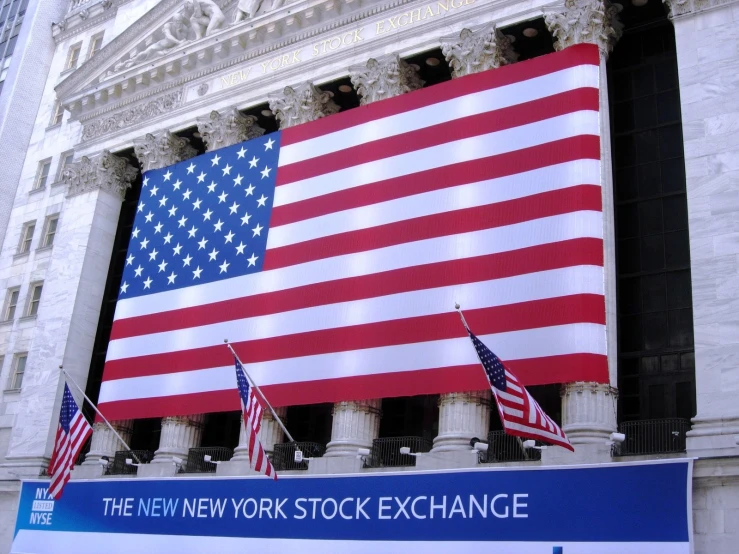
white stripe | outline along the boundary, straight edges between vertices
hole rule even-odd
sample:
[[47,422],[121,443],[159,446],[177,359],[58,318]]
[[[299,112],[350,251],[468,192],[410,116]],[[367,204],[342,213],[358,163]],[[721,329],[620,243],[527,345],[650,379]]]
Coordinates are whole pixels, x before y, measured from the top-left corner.
[[[250,364],[249,374],[261,386],[348,377],[438,368],[479,363],[477,356],[467,337],[308,356]],[[578,353],[606,354],[604,325],[585,323],[574,324],[487,335],[479,337],[506,361]],[[237,385],[232,365],[215,368],[170,374],[103,381],[100,394],[100,403],[134,399],[234,389]]]
[[593,65],[582,65],[511,84],[458,97],[413,110],[364,123],[345,129],[280,148],[279,166],[283,166],[374,141],[403,134],[454,120],[520,104],[582,87],[599,88],[598,67]]
[[[144,543],[148,552],[186,554],[201,554],[205,552],[217,552],[221,554],[242,554],[246,552],[273,554],[298,551],[302,554],[320,554],[342,552],[357,554],[458,554],[462,552],[495,552],[509,554],[552,554],[552,542],[516,541],[427,541],[405,540],[384,541],[376,540],[339,540],[264,538],[214,537],[210,536],[85,532],[21,529],[15,537],[10,554],[101,554],[126,554],[139,551]],[[563,546],[565,554],[687,554],[692,552],[689,542],[569,542],[557,541],[557,545]]]
[[533,435],[550,441],[559,442],[569,442],[564,438],[556,434],[548,432],[544,430],[513,422],[506,420],[504,423],[504,427]]
[[503,405],[502,408],[505,413],[519,418],[523,417],[523,411]]
[[110,341],[107,353],[107,361],[220,345],[226,336],[234,343],[351,326],[446,313],[458,301],[468,309],[477,309],[579,294],[603,295],[602,268],[594,266],[575,266],[500,279],[407,292],[379,297],[325,305],[159,333],[137,336]]
[[597,111],[578,111],[549,119],[504,130],[450,142],[439,145],[357,165],[276,187],[273,206],[277,207],[384,180],[408,175],[427,170],[501,154],[581,135],[599,135],[599,116]]
[[271,249],[315,239],[412,219],[507,201],[584,184],[598,184],[600,180],[600,163],[595,160],[582,159],[509,176],[424,193],[325,215],[269,229],[267,248]]
[[412,242],[374,250],[334,257],[196,286],[118,301],[115,319],[121,319],[169,311],[174,305],[180,309],[233,299],[235,289],[245,291],[245,296],[273,292],[333,280],[374,274],[414,266],[512,251],[533,246],[586,237],[602,238],[602,212],[588,212],[569,213],[497,228]]
[[[512,382],[507,380],[506,384],[507,388],[509,388],[514,391],[520,393],[522,393],[522,388]],[[508,375],[509,374],[506,370],[506,374]]]
[[506,392],[502,391],[496,389],[496,395],[505,400],[512,403],[523,405],[524,403],[523,398],[516,396]]

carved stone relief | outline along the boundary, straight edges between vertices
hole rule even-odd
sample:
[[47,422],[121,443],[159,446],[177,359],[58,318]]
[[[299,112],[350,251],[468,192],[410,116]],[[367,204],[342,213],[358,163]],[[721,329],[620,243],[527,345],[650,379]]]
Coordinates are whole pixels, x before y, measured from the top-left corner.
[[512,48],[510,40],[493,25],[488,25],[475,31],[465,28],[456,36],[442,38],[442,51],[452,70],[453,77],[457,78],[462,76],[500,67],[515,62],[518,56]]
[[276,115],[282,129],[318,119],[338,112],[340,108],[332,99],[332,93],[321,91],[310,82],[306,82],[294,87],[285,87],[282,93],[276,93],[269,96],[269,107]]
[[167,94],[143,104],[137,105],[113,114],[104,116],[98,119],[83,123],[83,140],[91,140],[106,134],[118,131],[127,127],[169,112],[178,107],[182,101],[182,91],[178,90]]
[[62,179],[68,186],[68,197],[74,196],[99,189],[103,189],[113,193],[122,199],[125,197],[126,192],[139,172],[125,159],[114,155],[105,149],[102,153],[91,158],[84,156],[79,161],[68,164],[62,174]]
[[418,67],[409,64],[400,58],[398,54],[391,54],[380,57],[370,59],[365,66],[355,66],[350,69],[351,81],[360,96],[360,104],[363,105],[384,99],[394,97],[421,88],[425,82],[417,75]]
[[555,49],[561,50],[575,44],[589,43],[597,45],[602,53],[608,55],[623,32],[623,26],[618,20],[617,16],[623,7],[619,4],[612,4],[607,0],[565,0],[564,8],[554,8],[545,14],[545,22],[555,38]]
[[233,107],[219,112],[214,110],[207,116],[197,118],[198,129],[209,151],[228,146],[261,136],[266,132],[256,124],[257,118],[253,116],[245,116]]
[[142,138],[134,140],[134,150],[141,166],[143,172],[168,166],[190,158],[197,154],[196,150],[190,145],[188,140],[177,136],[166,130],[155,134],[147,134]]

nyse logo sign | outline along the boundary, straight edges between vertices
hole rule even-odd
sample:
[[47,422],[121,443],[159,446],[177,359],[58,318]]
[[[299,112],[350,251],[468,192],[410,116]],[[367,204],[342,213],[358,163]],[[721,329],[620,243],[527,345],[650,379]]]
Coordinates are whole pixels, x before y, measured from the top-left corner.
[[50,496],[48,492],[48,488],[37,488],[30,515],[30,523],[33,525],[51,525],[55,501]]

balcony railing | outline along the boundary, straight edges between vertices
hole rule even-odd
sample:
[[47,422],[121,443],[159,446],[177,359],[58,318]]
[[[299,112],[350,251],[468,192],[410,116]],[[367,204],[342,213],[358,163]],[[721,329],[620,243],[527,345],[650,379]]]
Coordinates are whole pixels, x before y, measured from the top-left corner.
[[[133,465],[126,465],[126,459],[130,458],[135,464],[136,462],[130,451],[125,450],[116,452],[113,459],[108,465],[106,470],[106,474],[111,475],[120,475],[135,474],[137,471],[137,467]],[[154,452],[145,450],[134,450],[133,453],[140,462],[141,463],[148,463],[154,458]]]
[[322,444],[314,442],[293,442],[289,443],[279,443],[274,445],[274,450],[271,459],[273,465],[276,471],[293,470],[308,470],[308,462],[304,461],[299,463],[295,463],[295,452],[299,449],[303,454],[303,458],[311,458],[322,457],[325,452],[325,448]]
[[530,448],[523,448],[522,441],[515,437],[507,434],[503,431],[493,431],[488,434],[488,450],[485,452],[479,452],[478,459],[478,463],[495,463],[529,461],[537,461],[541,460],[541,450]]
[[[233,455],[233,450],[226,447],[199,447],[189,449],[188,456],[184,472],[189,473],[215,473],[217,464],[213,462],[229,461]],[[205,461],[205,455],[212,457],[210,461]]]
[[409,436],[401,437],[379,438],[374,440],[369,456],[364,460],[364,466],[373,468],[380,467],[393,467],[416,466],[416,457],[408,454],[400,454],[400,448],[405,447],[410,448],[410,453],[425,453],[430,451],[432,444],[430,440],[421,437]]
[[614,456],[661,454],[686,452],[686,434],[690,427],[690,420],[678,418],[670,418],[668,419],[660,419],[622,422],[619,426],[619,432],[625,435],[624,442],[614,444],[612,452]]

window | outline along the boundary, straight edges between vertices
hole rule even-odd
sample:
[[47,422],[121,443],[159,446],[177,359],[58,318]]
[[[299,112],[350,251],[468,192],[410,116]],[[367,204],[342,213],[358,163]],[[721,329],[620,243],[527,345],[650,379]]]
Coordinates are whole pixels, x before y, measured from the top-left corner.
[[36,283],[31,285],[28,306],[26,312],[26,316],[29,317],[37,315],[41,296],[43,287],[43,283]]
[[36,178],[32,190],[37,190],[42,189],[46,186],[48,178],[51,163],[51,159],[47,159],[40,162],[38,168]]
[[54,240],[58,225],[58,219],[59,217],[58,214],[48,217],[45,226],[44,234],[42,242],[42,248],[49,247],[53,245]]
[[11,289],[8,289],[6,297],[6,304],[4,312],[4,320],[9,321],[14,318],[19,296],[20,290],[19,286]]
[[57,182],[61,182],[64,170],[69,164],[73,162],[74,156],[74,152],[72,151],[61,153],[59,167],[57,173]]
[[34,222],[25,223],[21,235],[21,241],[18,250],[18,254],[23,254],[29,252],[31,245],[35,228],[35,220]]
[[67,60],[66,68],[67,70],[71,69],[76,68],[79,61],[80,54],[81,48],[81,44],[77,43],[79,44],[74,45],[70,48]]
[[64,111],[62,106],[60,102],[57,102],[55,106],[54,113],[51,122],[51,126],[59,125],[62,121]]
[[91,38],[90,43],[88,55],[88,60],[92,57],[101,49],[103,41],[103,34],[99,34]]
[[21,388],[26,366],[27,358],[27,354],[19,354],[14,357],[13,372],[12,377],[10,385],[10,390],[18,390]]

